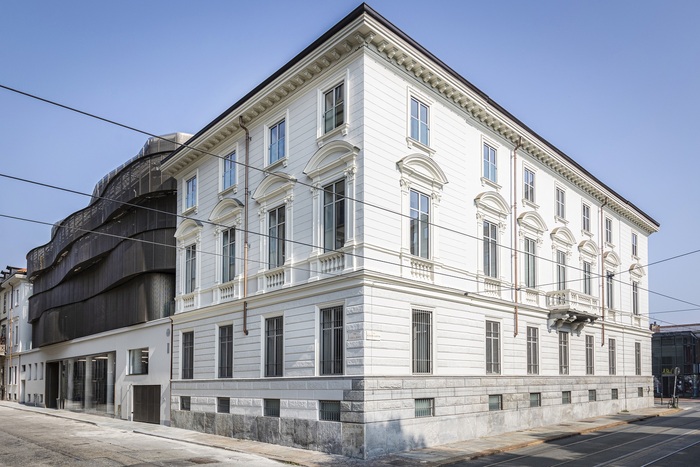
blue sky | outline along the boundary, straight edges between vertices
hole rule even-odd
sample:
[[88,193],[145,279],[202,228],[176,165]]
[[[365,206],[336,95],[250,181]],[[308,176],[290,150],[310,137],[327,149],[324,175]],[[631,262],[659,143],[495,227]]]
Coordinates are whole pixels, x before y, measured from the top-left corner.
[[[662,230],[650,238],[651,262],[700,249],[699,187],[700,69],[700,1],[450,1],[376,0],[369,5],[612,188],[660,222]],[[117,2],[4,0],[0,25],[0,83],[160,135],[176,131],[195,133],[356,7],[358,1],[148,1],[124,0]],[[0,89],[0,173],[44,182],[88,193],[102,176],[137,153],[147,137]],[[700,284],[695,274],[700,252],[649,267],[650,289],[695,305],[651,294],[651,314],[662,324],[700,322]],[[2,214],[53,223],[88,204],[88,198],[1,178]],[[50,226],[0,218],[0,264],[24,265],[27,251],[50,240]],[[691,308],[695,311],[664,313]]]

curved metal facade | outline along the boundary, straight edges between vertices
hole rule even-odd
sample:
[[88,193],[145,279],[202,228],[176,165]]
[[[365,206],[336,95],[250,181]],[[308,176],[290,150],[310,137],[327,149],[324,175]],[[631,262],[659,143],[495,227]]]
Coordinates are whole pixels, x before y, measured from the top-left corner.
[[27,256],[27,275],[33,283],[34,292],[29,301],[29,319],[33,326],[33,345],[38,347],[145,322],[171,315],[173,306],[176,255],[174,234],[177,223],[176,212],[176,181],[160,172],[160,163],[185,135],[172,135],[176,144],[152,138],[135,158],[106,176],[96,185],[93,199],[86,208],[70,215],[54,227],[50,242],[29,252]]

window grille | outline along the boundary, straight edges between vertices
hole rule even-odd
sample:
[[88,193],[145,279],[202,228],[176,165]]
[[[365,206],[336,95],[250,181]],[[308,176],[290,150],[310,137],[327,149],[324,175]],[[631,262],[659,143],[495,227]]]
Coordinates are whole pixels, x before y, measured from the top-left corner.
[[273,417],[280,417],[280,399],[264,399],[264,416]]
[[432,373],[432,312],[423,310],[413,310],[412,314],[413,346],[413,373]]
[[340,401],[319,401],[319,419],[325,421],[340,421]]
[[265,376],[270,377],[278,377],[283,375],[283,316],[276,317],[265,319],[266,349],[266,355]]
[[343,374],[344,368],[344,340],[343,309],[342,305],[333,307],[320,309],[321,340],[321,354],[320,358],[321,374],[325,375],[338,374]]
[[486,321],[486,374],[500,374],[500,323],[491,321]]
[[415,417],[430,417],[434,415],[434,398],[422,398],[420,399],[415,399]]
[[233,362],[233,325],[219,326],[219,361],[218,374],[219,378],[232,378]]
[[194,343],[194,333],[191,331],[182,333],[182,379],[193,379],[193,365]]

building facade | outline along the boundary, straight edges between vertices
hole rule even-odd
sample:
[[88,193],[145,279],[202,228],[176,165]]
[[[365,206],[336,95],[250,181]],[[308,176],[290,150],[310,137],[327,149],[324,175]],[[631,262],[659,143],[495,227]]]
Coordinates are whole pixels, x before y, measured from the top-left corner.
[[363,4],[163,161],[163,171],[177,179],[180,221],[175,234],[178,250],[173,342],[172,423],[179,427],[365,458],[653,404],[647,286],[648,238],[660,225],[532,130],[370,8]]
[[189,136],[177,133],[149,139],[137,156],[106,176],[96,185],[91,202],[85,209],[72,214],[55,225],[50,242],[27,253],[28,275],[35,290],[29,301],[29,319],[35,351],[27,357],[27,365],[45,367],[41,374],[41,397],[46,407],[84,411],[140,421],[169,424],[169,379],[171,338],[169,317],[173,308],[175,269],[174,231],[177,224],[175,214],[175,180],[161,173],[160,164],[163,158]]
[[700,324],[652,326],[654,333],[652,337],[652,370],[654,378],[656,395],[662,397],[669,397],[674,396],[696,398],[700,396],[700,338],[698,334],[700,330]]
[[40,397],[31,383],[33,375],[37,375],[41,369],[27,364],[25,356],[32,348],[31,327],[28,322],[28,299],[32,292],[32,284],[27,280],[26,269],[9,266],[2,272],[2,281],[0,285],[0,290],[3,300],[2,321],[0,325],[0,347],[3,357],[2,373],[3,377],[3,399],[17,401],[22,403],[37,404]]

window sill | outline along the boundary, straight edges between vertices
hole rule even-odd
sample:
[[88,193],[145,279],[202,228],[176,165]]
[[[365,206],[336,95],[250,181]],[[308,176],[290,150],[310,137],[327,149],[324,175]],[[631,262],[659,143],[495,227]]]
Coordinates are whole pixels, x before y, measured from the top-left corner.
[[536,210],[539,208],[539,205],[532,201],[531,201],[524,198],[522,200],[522,205],[525,206],[532,208]]
[[406,137],[407,147],[410,149],[418,149],[426,153],[431,157],[435,154],[436,151],[428,146],[408,136]]
[[489,186],[497,190],[501,190],[502,186],[493,181],[487,178],[482,176],[481,179],[482,186]]
[[568,224],[568,221],[565,219],[559,216],[555,215],[554,220],[555,218],[555,222],[557,222],[561,223],[565,225]]
[[581,234],[590,238],[594,237],[593,236],[593,233],[584,229],[582,229],[581,232]]
[[184,215],[196,214],[197,212],[197,207],[196,205],[183,210],[181,214]]
[[288,164],[288,159],[289,158],[285,157],[267,165],[264,169],[266,172],[270,172],[281,167],[285,167],[286,168]]
[[615,247],[615,245],[611,243],[606,241],[605,244],[605,246],[611,249],[614,249]]
[[237,184],[234,184],[220,191],[218,195],[220,201],[221,200],[226,196],[224,195],[226,195],[230,193],[237,193]]
[[317,139],[317,144],[320,149],[328,140],[338,135],[347,136],[349,127],[348,123],[339,126],[327,132],[320,135]]

